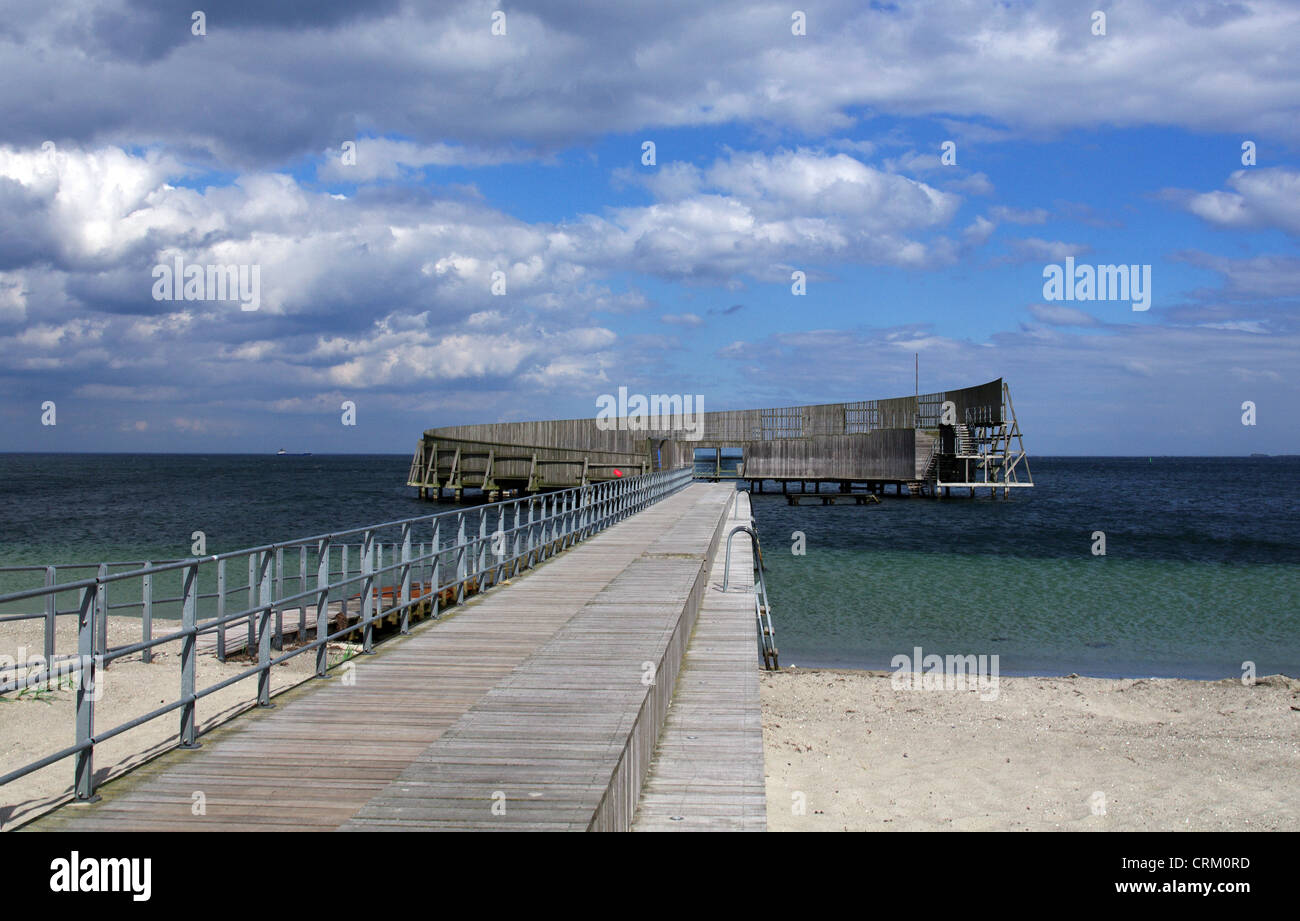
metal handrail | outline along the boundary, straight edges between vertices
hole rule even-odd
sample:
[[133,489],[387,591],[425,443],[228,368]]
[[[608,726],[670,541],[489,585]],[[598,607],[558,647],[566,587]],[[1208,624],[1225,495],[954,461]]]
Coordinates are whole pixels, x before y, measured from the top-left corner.
[[[478,535],[467,535],[465,510],[453,510],[208,556],[143,565],[126,573],[108,573],[108,564],[97,564],[97,577],[57,584],[57,567],[47,565],[44,587],[0,595],[0,604],[44,597],[44,611],[3,616],[5,620],[45,619],[45,656],[14,665],[12,680],[0,669],[0,690],[23,689],[48,683],[56,677],[76,676],[76,743],[0,776],[0,786],[69,757],[74,757],[74,797],[79,801],[94,800],[93,746],[169,712],[180,710],[180,747],[197,747],[196,701],[245,678],[258,677],[258,707],[269,707],[271,667],[315,649],[317,678],[324,678],[329,668],[327,643],[361,631],[364,654],[372,651],[376,623],[400,614],[402,634],[408,632],[412,611],[437,618],[447,593],[459,605],[472,593],[481,593],[692,483],[688,468],[629,477],[478,506]],[[139,652],[147,663],[154,648],[177,641],[181,643],[181,677],[179,698],[108,730],[93,726],[100,671],[112,661]],[[238,621],[248,622],[247,652],[257,655],[257,663],[209,687],[195,688],[197,641],[201,634],[217,631],[219,657],[224,658],[226,628]],[[172,571],[182,575],[180,628],[158,637],[152,636],[152,607],[167,600],[153,598],[153,577]],[[106,639],[109,610],[141,607],[142,640],[109,649]],[[308,633],[308,608],[315,602],[315,638],[272,658],[272,638],[282,643],[281,611],[290,605],[299,609],[299,639]],[[53,619],[69,612],[79,615],[77,655],[59,659],[54,653]],[[341,544],[340,569],[332,567],[336,538],[361,534],[360,573],[348,566],[348,543]],[[140,580],[140,600],[109,605],[107,588],[131,579]],[[249,573],[248,584],[233,589],[226,587],[227,562],[245,557]],[[216,567],[217,592],[197,590],[202,567]],[[75,611],[56,611],[55,596],[72,591],[81,593]],[[383,564],[384,543],[376,535],[387,529],[399,529],[400,539],[388,543],[391,562]],[[231,613],[225,609],[228,597],[247,590],[249,605]],[[342,627],[330,633],[331,601],[342,601]],[[199,618],[198,600],[216,597],[216,616]],[[284,550],[299,547],[297,573],[288,573]],[[455,538],[444,546],[441,526],[454,520]],[[414,541],[416,525],[433,528],[430,540]],[[356,623],[347,618],[349,600],[361,604]],[[315,553],[315,586],[309,584],[307,558]],[[497,529],[488,532],[488,520],[495,514]]]
[[779,670],[779,653],[774,640],[774,629],[771,622],[769,605],[765,583],[764,569],[758,535],[754,529],[745,525],[738,525],[729,532],[727,539],[723,586],[724,592],[729,590],[729,581],[731,554],[731,542],[734,535],[742,531],[750,535],[754,555],[755,577],[755,608],[760,662],[766,670]]
[[[941,437],[936,436],[931,444],[930,452],[922,472],[922,479],[929,479],[931,472],[931,468],[936,464],[936,458],[940,455]],[[937,470],[935,474],[937,480]]]

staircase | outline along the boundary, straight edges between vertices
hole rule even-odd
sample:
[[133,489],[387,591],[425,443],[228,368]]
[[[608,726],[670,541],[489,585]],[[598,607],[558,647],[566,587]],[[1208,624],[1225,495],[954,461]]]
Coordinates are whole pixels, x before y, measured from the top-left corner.
[[962,424],[954,425],[956,454],[959,455],[973,455],[978,453],[976,441],[972,435],[969,426]]
[[936,436],[924,431],[917,431],[915,438],[916,447],[915,454],[915,480],[920,481],[932,479],[939,452],[940,441]]

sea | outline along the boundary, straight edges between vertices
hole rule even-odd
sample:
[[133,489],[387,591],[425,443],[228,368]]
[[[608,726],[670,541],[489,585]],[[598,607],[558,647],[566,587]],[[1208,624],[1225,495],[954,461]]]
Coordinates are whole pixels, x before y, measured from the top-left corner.
[[[1214,679],[1280,673],[1300,677],[1300,457],[1032,457],[1033,488],[1014,491],[1008,499],[885,497],[879,505],[789,506],[774,483],[752,496],[782,666],[888,669],[896,655],[998,655],[1001,674]],[[189,557],[194,533],[202,530],[209,554],[451,509],[419,500],[405,484],[409,455],[251,455],[0,454],[0,567]],[[0,571],[0,593],[39,584],[38,574]]]

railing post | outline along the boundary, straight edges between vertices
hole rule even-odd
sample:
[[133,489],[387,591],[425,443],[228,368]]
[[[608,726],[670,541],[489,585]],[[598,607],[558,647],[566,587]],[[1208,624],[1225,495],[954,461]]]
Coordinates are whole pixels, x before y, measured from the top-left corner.
[[572,519],[571,519],[572,491],[565,491],[562,496],[562,509],[560,521],[560,531],[561,549],[567,549],[571,544],[570,540]]
[[465,580],[467,579],[466,536],[465,518],[464,513],[457,513],[457,553],[456,557],[457,575],[457,603],[463,603],[465,596]]
[[534,566],[542,560],[544,555],[545,519],[545,497],[540,495],[532,498],[529,508],[529,525],[528,532],[529,536],[530,566]]
[[193,749],[200,747],[196,739],[196,702],[194,698],[196,686],[197,632],[197,595],[200,564],[196,562],[185,568],[183,579],[182,604],[181,674],[180,748]]
[[328,616],[330,569],[330,540],[328,536],[321,540],[318,547],[317,587],[317,618],[315,639],[318,644],[316,654],[316,677],[323,678],[327,675],[328,653],[326,639],[328,635]]
[[[106,655],[108,650],[108,607],[107,584],[103,581],[109,572],[106,564],[100,563],[97,572],[99,580],[96,591],[96,618],[98,622],[97,633],[98,631],[97,652],[102,656]],[[108,668],[106,662],[104,668]]]
[[74,788],[76,801],[83,803],[94,802],[100,798],[94,794],[93,759],[93,713],[98,677],[94,652],[96,604],[99,593],[98,586],[83,588],[79,612],[78,646],[79,666],[76,694],[76,744],[86,746],[76,753],[74,761]]
[[[297,594],[301,595],[307,591],[307,547],[304,543],[300,548],[298,591]],[[299,617],[297,638],[300,644],[306,643],[307,625],[307,602],[304,596],[299,603]]]
[[[257,627],[259,668],[258,677],[258,707],[270,709],[273,705],[269,702],[270,682],[270,670],[272,595],[272,575],[271,570],[273,558],[269,550],[261,552],[258,568],[260,596]],[[250,624],[254,615],[250,614]]]
[[[275,569],[273,579],[276,590],[274,598],[282,600],[285,596],[284,551],[284,547],[277,547],[275,553]],[[273,642],[273,648],[279,650],[283,648],[283,608],[278,603],[275,607],[275,630]]]
[[418,565],[414,571],[414,587],[418,587],[420,591],[420,597],[424,598],[424,586],[427,579],[428,569],[428,562],[425,551],[425,543],[422,539],[416,546],[415,550],[418,561]]
[[496,557],[496,566],[494,572],[494,584],[508,578],[509,550],[506,541],[507,517],[509,506],[503,504],[498,510],[496,529],[496,533],[500,537],[495,537],[493,549]]
[[340,598],[342,609],[342,616],[343,622],[346,626],[347,621],[348,607],[348,585],[349,559],[348,546],[345,540],[341,550],[341,587],[343,590]]
[[[48,666],[52,671],[56,652],[56,636],[57,594],[52,591],[45,595],[45,610],[43,648],[45,660]],[[45,573],[45,587],[53,587],[56,583],[56,567],[47,565]]]
[[373,594],[374,576],[374,537],[372,531],[368,530],[364,532],[361,554],[362,586],[363,654],[370,654],[373,650],[373,628],[374,598]]
[[411,576],[412,542],[411,525],[409,521],[401,527],[401,562],[400,578],[401,634],[409,634],[410,605],[411,597]]
[[431,596],[430,605],[430,616],[436,619],[440,613],[441,563],[440,528],[441,519],[435,519],[430,546],[431,562],[430,586],[429,591]]
[[373,593],[375,597],[375,607],[372,612],[372,618],[382,625],[383,620],[382,613],[384,607],[383,600],[384,575],[383,571],[384,563],[383,541],[376,541],[374,553],[375,559],[371,572],[375,574],[374,588]]
[[216,654],[219,662],[226,662],[226,625],[223,620],[226,612],[226,561],[224,558],[217,561],[217,602],[216,613],[218,624],[216,642]]
[[528,515],[525,534],[526,534],[526,544],[525,544],[527,564],[530,568],[534,563],[533,554],[535,546],[534,529],[534,507],[535,503],[534,499],[530,497],[527,504],[528,508]]
[[484,506],[479,511],[477,554],[475,554],[478,585],[478,589],[480,593],[485,589],[487,561],[487,529],[488,507]]
[[250,612],[247,617],[247,636],[245,650],[250,656],[258,645],[254,610],[259,606],[258,593],[259,578],[256,555],[252,553],[248,553],[248,601],[247,608]]
[[520,500],[511,504],[514,510],[514,522],[511,531],[509,560],[510,564],[509,576],[514,576],[520,569],[519,559],[521,552],[523,538],[520,532],[520,526],[522,514],[522,506]]

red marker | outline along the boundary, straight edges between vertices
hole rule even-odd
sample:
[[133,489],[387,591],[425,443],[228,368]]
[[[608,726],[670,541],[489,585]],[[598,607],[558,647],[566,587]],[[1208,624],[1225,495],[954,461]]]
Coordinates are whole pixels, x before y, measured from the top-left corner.
[[620,477],[623,475],[621,471],[617,469],[614,470],[614,474],[616,477]]

